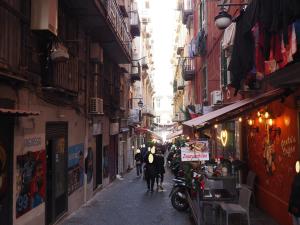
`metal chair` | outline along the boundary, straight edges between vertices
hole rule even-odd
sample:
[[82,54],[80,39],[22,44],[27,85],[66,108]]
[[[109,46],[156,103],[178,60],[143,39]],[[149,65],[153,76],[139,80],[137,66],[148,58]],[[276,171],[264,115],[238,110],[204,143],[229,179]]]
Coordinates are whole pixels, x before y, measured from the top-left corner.
[[246,184],[241,184],[241,187],[243,187],[247,188],[252,191],[252,194],[254,206],[256,205],[255,202],[256,204],[255,198],[254,187],[256,176],[256,175],[253,171],[249,171],[247,177],[247,179]]
[[[238,204],[232,203],[223,203],[225,202],[220,203],[220,206],[222,210],[226,213],[226,225],[228,225],[228,218],[230,214],[245,214],[247,217],[248,225],[250,225],[249,207],[252,191],[247,188],[243,187],[242,187],[240,191]],[[222,220],[222,215],[221,218]]]

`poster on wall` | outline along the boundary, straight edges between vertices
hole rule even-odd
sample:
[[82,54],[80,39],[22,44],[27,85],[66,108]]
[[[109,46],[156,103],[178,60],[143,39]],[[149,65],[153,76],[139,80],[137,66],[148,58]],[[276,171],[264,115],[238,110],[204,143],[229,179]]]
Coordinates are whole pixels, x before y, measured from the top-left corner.
[[84,144],[82,143],[80,144],[74,145],[69,147],[68,150],[68,195],[72,194],[72,193],[83,185],[84,169],[83,165],[84,155]]
[[41,204],[45,201],[46,183],[46,162],[45,139],[45,134],[35,134],[33,135],[28,135],[24,136],[23,148],[22,151],[24,154],[17,156],[16,163],[17,161],[16,178],[16,216],[17,218],[21,216],[27,212]]
[[209,160],[209,154],[208,141],[197,141],[195,142],[187,142],[188,146],[182,147],[181,150],[181,160],[184,161],[205,161]]

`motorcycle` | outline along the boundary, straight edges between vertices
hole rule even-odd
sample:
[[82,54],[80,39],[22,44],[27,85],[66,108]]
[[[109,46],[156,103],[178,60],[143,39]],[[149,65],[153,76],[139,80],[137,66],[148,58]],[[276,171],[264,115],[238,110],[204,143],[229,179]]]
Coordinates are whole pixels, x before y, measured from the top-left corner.
[[[179,211],[184,211],[188,209],[189,207],[188,198],[188,194],[191,194],[191,191],[192,187],[188,184],[183,176],[178,176],[172,180],[174,181],[173,187],[169,195],[170,198],[171,196],[171,203],[174,208]],[[203,178],[204,180],[204,176],[203,174],[199,174],[195,172],[192,172],[193,176],[193,181],[191,182],[197,181],[197,183],[202,187],[200,187],[203,191],[204,187],[204,183]],[[181,174],[181,171],[179,171],[179,174]]]
[[189,206],[187,198],[187,192],[191,191],[190,190],[190,186],[189,188],[184,178],[180,177],[178,177],[173,179],[174,183],[173,187],[169,195],[169,196],[171,199],[171,203],[174,208],[179,211],[184,211],[188,209],[189,207]]

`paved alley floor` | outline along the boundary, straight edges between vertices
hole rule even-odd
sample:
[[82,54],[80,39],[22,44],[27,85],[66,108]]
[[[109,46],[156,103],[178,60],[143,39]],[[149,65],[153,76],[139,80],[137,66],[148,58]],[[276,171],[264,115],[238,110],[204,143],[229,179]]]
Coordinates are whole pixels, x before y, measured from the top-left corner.
[[172,207],[169,195],[172,185],[172,180],[173,176],[167,171],[164,186],[164,191],[160,192],[155,191],[152,193],[147,192],[146,183],[141,177],[137,177],[135,169],[125,175],[123,180],[116,179],[112,184],[97,193],[92,200],[64,220],[60,225],[191,225],[192,223],[188,212],[182,213],[177,211]]

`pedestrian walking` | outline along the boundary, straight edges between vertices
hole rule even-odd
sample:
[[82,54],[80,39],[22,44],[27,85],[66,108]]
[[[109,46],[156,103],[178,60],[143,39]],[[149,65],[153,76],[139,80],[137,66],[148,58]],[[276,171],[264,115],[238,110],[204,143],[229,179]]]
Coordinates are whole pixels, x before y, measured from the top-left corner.
[[147,184],[147,190],[153,192],[154,185],[155,181],[156,173],[156,165],[154,153],[153,151],[149,152],[147,154],[145,166],[145,177]]
[[291,214],[292,214],[293,220],[293,225],[300,225],[300,170],[299,172],[300,168],[299,161],[297,161],[298,167],[298,169],[296,165],[296,172],[297,172],[294,178],[291,188],[291,192],[289,202],[289,207],[288,209]]
[[137,176],[143,175],[142,174],[142,158],[141,154],[140,149],[137,149],[135,156],[136,166]]
[[162,150],[158,150],[156,155],[155,158],[156,174],[156,178],[157,190],[161,189],[162,190],[163,190],[163,186],[162,186],[164,178],[165,171],[164,164],[165,164],[164,157],[161,151]]

